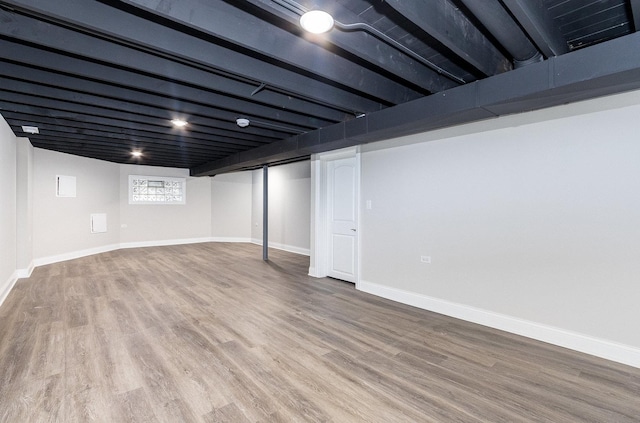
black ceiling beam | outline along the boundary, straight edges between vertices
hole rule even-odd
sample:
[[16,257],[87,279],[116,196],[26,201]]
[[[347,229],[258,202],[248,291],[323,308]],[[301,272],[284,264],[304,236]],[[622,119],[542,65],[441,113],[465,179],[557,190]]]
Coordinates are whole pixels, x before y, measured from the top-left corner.
[[[88,134],[77,134],[55,130],[51,131],[47,130],[38,135],[38,139],[42,142],[67,142],[85,145],[88,150],[94,147],[106,146],[110,145],[125,148],[129,151],[137,149],[142,149],[146,151],[157,151],[164,152],[168,155],[175,155],[186,151],[199,156],[201,162],[213,160],[217,158],[225,157],[230,154],[237,152],[238,150],[230,152],[214,147],[207,149],[201,147],[196,148],[189,144],[181,145],[169,145],[162,143],[137,139],[132,141],[127,139],[109,137],[102,134],[95,136]],[[33,138],[32,134],[25,134],[27,138]],[[13,128],[15,122],[9,122]]]
[[[420,97],[426,93],[417,92],[364,67],[358,65],[339,55],[327,52],[324,48],[250,14],[221,0],[210,0],[206,2],[190,0],[120,0],[126,3],[227,42],[237,45],[242,49],[248,49],[272,60],[284,63],[292,69],[301,69],[305,73],[313,75],[313,79],[328,80],[353,89],[390,103],[396,104]],[[190,55],[189,59],[203,59]]]
[[[308,34],[301,34],[310,42],[324,44],[328,42],[356,57],[406,82],[431,92],[437,92],[460,85],[459,84],[435,71],[418,61],[401,52],[398,48],[393,47],[365,31],[344,31],[337,28],[319,37],[315,37]],[[245,7],[248,2],[260,10],[286,22],[293,27],[298,27],[300,16],[283,7],[277,5],[271,0],[232,0],[228,2],[238,7]],[[343,7],[340,11],[340,20],[347,24],[360,23],[359,16]]]
[[[240,114],[259,118],[269,124],[291,127],[290,133],[302,132],[337,122],[321,119],[312,119],[304,115],[263,106],[248,104],[245,100],[236,110],[229,108],[229,103],[233,102],[233,98],[210,93],[207,103],[201,103],[189,97],[178,97],[175,90],[163,94],[151,93],[141,90],[136,87],[126,87],[69,75],[50,70],[39,69],[29,65],[5,62],[0,68],[0,75],[11,77],[16,77],[23,80],[38,82],[70,90],[92,94],[104,97],[120,98],[121,100],[166,107],[170,104],[172,110],[187,114],[203,115],[226,121],[233,122]],[[261,107],[278,119],[255,112]],[[308,124],[313,121],[313,125]]]
[[536,45],[541,52],[547,57],[559,56],[568,52],[569,48],[567,42],[557,26],[553,21],[544,2],[537,0],[502,0],[505,5],[513,15]]
[[[188,140],[176,140],[168,141],[151,137],[141,136],[140,135],[130,136],[119,133],[98,131],[87,128],[61,127],[48,128],[38,126],[40,136],[48,139],[55,140],[62,138],[73,139],[80,143],[84,141],[100,143],[101,142],[116,142],[131,146],[144,145],[150,148],[155,147],[169,151],[177,152],[183,149],[187,149],[194,152],[199,152],[204,156],[217,154],[222,156],[242,151],[247,149],[240,147],[220,146],[213,143],[209,144],[193,143]],[[20,127],[23,123],[23,121],[7,118],[7,122],[13,127],[15,133],[20,133]],[[29,133],[24,135],[28,137],[32,137]]]
[[387,4],[439,42],[456,55],[485,75],[490,76],[509,70],[511,66],[510,62],[469,20],[461,11],[447,0],[433,0],[420,2],[403,0],[386,0]]
[[515,67],[539,61],[543,59],[540,53],[507,11],[499,0],[487,0],[480,2],[476,0],[460,0],[464,5],[496,39],[513,58]]
[[630,4],[633,24],[633,31],[639,31],[640,29],[640,0],[630,0]]
[[141,152],[144,157],[162,157],[168,160],[188,155],[191,159],[192,164],[197,165],[214,158],[218,158],[225,157],[225,154],[214,153],[204,154],[200,152],[188,149],[173,150],[169,150],[155,146],[149,146],[141,143],[134,146],[119,142],[98,140],[84,141],[76,138],[59,136],[54,139],[41,136],[28,136],[29,139],[34,147],[41,148],[52,148],[52,146],[60,146],[73,147],[88,154],[95,154],[94,158],[104,158],[115,154],[127,157],[135,150]]
[[[72,147],[87,154],[93,154],[95,158],[102,159],[117,155],[121,157],[130,157],[132,150],[140,151],[144,157],[164,158],[167,161],[173,160],[173,166],[180,167],[176,162],[179,158],[190,157],[190,163],[197,165],[203,162],[209,156],[188,150],[171,151],[155,148],[149,148],[143,145],[133,148],[119,143],[105,144],[100,144],[95,141],[88,143],[83,143],[76,140],[64,138],[63,137],[52,140],[39,137],[28,137],[34,147],[51,149],[55,146],[62,146],[68,148]],[[224,157],[224,155],[215,154],[211,154],[210,157]]]
[[[107,41],[103,39],[42,22],[38,25],[28,25],[27,18],[14,13],[2,12],[3,24],[0,28],[5,35],[30,41],[53,48],[63,47],[67,51],[97,60],[146,70],[151,73],[165,75],[174,73],[168,72],[167,65],[173,59],[206,67],[212,71],[219,71],[260,83],[262,82],[291,94],[350,111],[366,111],[379,109],[384,106],[378,102],[283,68],[208,41],[169,29],[163,25],[143,19],[96,1],[90,2],[83,0],[66,0],[62,2],[52,2],[48,0],[2,0],[15,8],[38,15],[44,15],[75,26],[136,47],[135,49]],[[155,54],[144,53],[145,49]]]
[[[251,136],[246,136],[245,133],[235,131],[233,132],[226,131],[220,132],[216,129],[211,128],[206,130],[210,133],[216,133],[241,139],[257,139]],[[43,57],[44,60],[51,59],[52,66],[58,65],[66,59],[62,56],[47,56],[46,53],[41,51],[42,54],[36,54],[37,50],[33,51],[27,51],[27,53],[34,53],[32,57]],[[136,79],[137,74],[131,73],[130,75],[124,72],[124,76],[121,72],[119,76],[126,78],[130,77],[132,83],[144,83],[150,85],[154,85],[154,81],[143,77]],[[173,84],[169,84],[165,87],[165,82],[156,80],[157,81],[156,85],[162,88],[167,88],[165,92],[173,92],[180,91],[185,87],[178,87]],[[91,67],[92,64],[88,62],[78,63],[78,69],[85,69]],[[10,63],[0,61],[3,69]],[[166,128],[167,124],[166,119],[159,124]],[[12,44],[10,49],[5,49],[1,51],[4,53],[16,46]],[[192,89],[195,93],[202,93],[202,90]],[[143,120],[138,120],[136,124],[144,124]],[[0,47],[6,46],[0,40]],[[55,81],[55,73],[50,77]],[[171,102],[173,100],[168,98],[167,102]],[[28,67],[28,65],[19,65],[22,66]],[[47,77],[46,81],[50,81]],[[251,117],[254,115],[246,115]]]
[[[115,133],[130,134],[134,136],[143,136],[158,140],[175,141],[179,138],[195,145],[218,146],[224,148],[243,149],[249,147],[243,144],[239,147],[233,138],[191,131],[186,132],[177,130],[167,132],[167,128],[162,128],[152,125],[134,122],[124,122],[111,119],[85,115],[83,116],[67,112],[55,111],[55,117],[42,114],[32,114],[39,111],[44,112],[44,108],[33,110],[32,106],[27,106],[13,103],[8,106],[14,111],[2,107],[0,110],[7,120],[23,122],[19,126],[25,125],[29,126],[50,125],[50,127],[63,126],[78,128],[100,129],[106,133]],[[254,146],[265,144],[265,142],[255,142]],[[16,134],[23,132],[19,130]]]
[[[152,122],[157,125],[164,125],[168,130],[171,125],[169,121],[171,117],[158,116],[152,113],[154,110],[148,106],[136,106],[121,109],[105,106],[106,101],[100,106],[94,106],[91,102],[81,101],[88,99],[87,95],[69,93],[69,96],[49,97],[45,95],[56,89],[48,89],[40,88],[38,92],[13,90],[16,86],[10,79],[0,78],[4,91],[0,93],[1,98],[7,101],[47,108],[51,110],[66,110],[89,115],[107,117],[124,120],[133,119],[141,121]],[[233,136],[235,128],[230,124],[200,117],[192,117],[188,128],[182,129],[182,131],[195,131],[205,133],[209,132],[210,128]],[[252,141],[237,139],[237,144],[244,144],[253,146],[257,143],[264,143],[287,135],[283,133],[258,129],[249,125],[244,133],[257,137]],[[17,85],[25,88],[25,83]],[[72,97],[78,97],[77,101]]]
[[[52,115],[56,117],[50,118],[40,116],[49,116],[44,114],[39,115],[33,114],[39,111],[44,113],[44,109],[37,107],[2,101],[6,103],[6,107],[0,108],[0,113],[11,118],[13,122],[21,122],[20,126],[24,124],[31,126],[40,126],[39,122],[43,121],[42,125],[46,125],[49,120],[63,124],[66,120],[60,120],[61,115],[68,116],[69,122],[79,122],[83,127],[87,125],[84,121],[101,121],[107,119],[90,116],[81,116],[68,112],[54,110]],[[145,134],[146,137],[158,140],[173,140],[174,143],[180,140],[186,140],[191,143],[209,146],[220,146],[223,148],[232,148],[238,150],[245,150],[254,147],[267,144],[263,142],[254,142],[250,145],[243,140],[239,142],[229,137],[190,132],[186,133],[174,130],[160,134],[154,131],[140,132]],[[139,133],[134,130],[125,128],[137,128],[143,124],[134,124],[130,125],[122,126],[124,133]],[[102,129],[108,132],[110,127],[103,126]],[[19,130],[16,133],[19,137],[23,131]],[[112,133],[119,133],[115,129]]]
[[[53,139],[38,135],[28,137],[35,147],[57,145],[72,146],[83,151],[88,152],[92,151],[98,153],[103,157],[115,152],[125,152],[128,156],[131,152],[133,147],[129,144],[111,141],[106,141],[99,139],[93,139],[89,142],[77,138],[60,136]],[[197,161],[207,156],[196,151],[190,150],[171,151],[161,148],[139,144],[135,148],[147,154],[153,153],[156,157],[164,157],[168,159],[184,154],[188,154],[192,156],[198,156]],[[223,157],[223,154],[217,154],[213,153],[211,156]]]
[[133,149],[141,150],[144,154],[149,154],[153,153],[157,157],[162,156],[168,159],[181,156],[188,154],[193,157],[194,161],[202,162],[207,157],[225,157],[227,153],[216,153],[215,151],[205,154],[197,150],[187,149],[169,149],[155,145],[149,145],[142,143],[133,145],[116,140],[99,138],[84,139],[70,134],[64,134],[53,137],[46,136],[42,134],[31,134],[27,137],[35,147],[49,147],[53,145],[58,145],[73,146],[86,152],[91,151],[100,152],[103,157],[114,151],[126,152],[126,154],[130,154]]
[[640,43],[640,31],[632,34],[559,56],[518,69],[491,77],[367,115],[359,119],[341,123],[233,155],[223,159],[192,168],[189,173],[194,176],[209,176],[279,161],[385,139],[428,131],[508,114],[524,112],[627,91],[640,89],[640,57],[637,53],[637,47]]
[[[111,110],[132,115],[138,115],[141,119],[149,117],[159,119],[165,119],[167,126],[170,126],[170,121],[176,117],[162,107],[137,103],[66,90],[30,82],[17,80],[0,76],[0,86],[7,91],[41,97],[86,106],[91,106],[94,110],[94,114],[100,115],[99,109]],[[239,130],[235,122],[222,120],[200,115],[191,114],[189,118],[189,129],[198,127],[199,125],[231,131]],[[259,128],[253,125],[244,128],[243,132],[269,138],[282,138],[292,135],[286,132]]]
[[36,126],[43,130],[48,130],[68,132],[72,132],[80,134],[85,134],[87,130],[97,132],[106,136],[110,134],[120,135],[122,139],[129,139],[133,141],[137,139],[144,140],[148,142],[156,142],[170,146],[176,146],[180,140],[185,145],[192,147],[212,148],[221,151],[225,151],[234,152],[246,149],[246,146],[239,146],[223,139],[219,141],[213,141],[212,138],[206,139],[195,138],[190,132],[187,137],[181,135],[179,139],[178,136],[165,133],[150,132],[138,129],[130,129],[117,126],[108,126],[90,123],[81,122],[77,120],[64,119],[30,115],[22,113],[15,113],[2,110],[2,114],[9,124],[14,127],[14,134],[22,134],[21,126]]
[[[298,115],[308,119],[311,124],[321,126],[323,121],[339,122],[346,119],[345,113],[331,108],[267,90],[263,90],[258,98],[249,96],[258,86],[222,77],[196,68],[172,62],[170,69],[165,68],[166,74],[161,77],[155,77],[84,60],[6,40],[0,40],[3,58],[29,66],[35,66],[84,78],[89,78],[125,88],[137,89],[161,95],[171,94],[178,98],[184,98],[208,105],[224,104],[226,108],[267,119],[298,122]],[[161,61],[153,56],[148,56],[154,60],[149,65],[160,65]],[[223,94],[211,90],[224,89]]]
[[[198,160],[181,157],[172,157],[156,156],[150,155],[149,159],[153,159],[153,166],[187,168]],[[91,152],[89,152],[80,147],[72,146],[65,144],[58,144],[40,145],[36,142],[38,148],[85,157],[96,160],[96,156]],[[128,152],[124,151],[120,153],[115,152],[110,154],[104,154],[98,159],[113,162],[119,164],[123,163],[123,158],[128,158],[128,164],[133,164],[144,165],[148,162],[143,158],[137,159],[132,157]],[[157,159],[154,157],[161,157]]]
[[[170,97],[156,95],[94,81],[67,76],[53,72],[49,72],[31,67],[5,62],[0,67],[0,76],[15,78],[25,81],[32,81],[40,85],[46,81],[46,85],[60,88],[70,92],[76,92],[85,93],[99,97],[108,98],[133,104],[149,105],[166,109],[169,103],[175,113],[185,116],[187,121],[191,115],[204,116],[232,124],[232,126],[239,114],[219,108],[215,108]],[[312,128],[306,125],[300,126],[294,123],[281,122],[264,119],[265,124],[280,128],[280,132],[292,134],[305,132]],[[324,126],[330,123],[325,121]]]
[[[0,112],[7,110],[19,113],[28,113],[34,115],[53,117],[67,117],[71,119],[75,119],[92,121],[96,118],[105,118],[120,121],[122,127],[136,127],[136,118],[161,127],[165,121],[148,117],[132,116],[122,112],[97,108],[85,105],[79,105],[62,101],[35,97],[29,95],[4,91],[0,91]],[[229,144],[253,147],[273,141],[259,136],[249,134],[243,139],[237,137],[237,132],[233,132],[224,130],[203,128],[199,130],[192,128],[188,130],[188,134],[196,133],[196,137],[213,141],[219,141],[219,139],[207,137],[207,132],[220,137],[225,137]],[[186,132],[182,130],[164,127],[170,132],[178,136]]]

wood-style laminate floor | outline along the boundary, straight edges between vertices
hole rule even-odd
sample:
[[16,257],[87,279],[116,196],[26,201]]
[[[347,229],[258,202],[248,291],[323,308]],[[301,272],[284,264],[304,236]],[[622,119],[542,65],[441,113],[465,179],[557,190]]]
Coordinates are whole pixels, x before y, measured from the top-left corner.
[[20,280],[0,309],[0,422],[361,422],[640,422],[640,370],[388,301],[356,291],[354,285],[330,279],[314,279],[307,276],[307,257],[271,250],[269,263],[262,262],[260,246],[215,243],[122,250],[36,268],[29,279]]

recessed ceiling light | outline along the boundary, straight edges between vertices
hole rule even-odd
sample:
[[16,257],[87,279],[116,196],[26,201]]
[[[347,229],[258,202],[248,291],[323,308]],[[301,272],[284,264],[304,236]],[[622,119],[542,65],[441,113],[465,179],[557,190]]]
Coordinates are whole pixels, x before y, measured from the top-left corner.
[[249,119],[243,118],[238,118],[236,121],[237,125],[242,128],[249,126],[250,122]]
[[22,131],[26,133],[35,134],[39,134],[39,128],[35,126],[22,126]]
[[301,27],[307,31],[315,34],[319,34],[324,33],[332,29],[334,25],[334,20],[332,16],[328,13],[320,10],[313,10],[303,14],[300,19],[300,23]]
[[173,119],[171,122],[174,126],[179,127],[183,127],[187,125],[188,123],[187,121],[180,119]]
[[134,157],[138,158],[142,156],[142,152],[140,151],[133,151],[132,150],[131,155]]

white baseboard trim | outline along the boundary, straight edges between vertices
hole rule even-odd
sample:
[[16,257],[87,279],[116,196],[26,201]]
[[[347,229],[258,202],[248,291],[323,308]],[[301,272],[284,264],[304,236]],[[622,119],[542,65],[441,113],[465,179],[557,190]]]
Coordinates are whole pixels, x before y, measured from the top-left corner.
[[232,243],[252,243],[252,238],[235,237],[211,237],[211,242]]
[[33,263],[35,267],[44,265],[51,264],[74,259],[88,256],[101,253],[112,251],[121,248],[119,244],[113,244],[82,250],[67,253],[34,259]]
[[319,276],[318,276],[316,267],[309,267],[308,274],[308,276],[319,278],[321,277]]
[[32,261],[26,269],[18,269],[16,270],[18,279],[31,277],[30,276],[33,271],[35,267],[34,261]]
[[[277,249],[301,255],[310,256],[310,249],[307,249],[289,245],[279,243],[269,242],[269,248]],[[253,238],[251,239],[251,243],[262,246],[263,244],[262,240]]]
[[18,274],[18,278],[22,278],[29,277],[35,267],[70,260],[87,256],[122,249],[161,246],[177,245],[198,243],[215,242],[240,242],[251,243],[251,238],[232,238],[206,237],[204,238],[174,239],[170,240],[162,240],[133,242],[114,244],[88,249],[40,258],[33,260],[28,269],[21,269],[17,270]]
[[0,307],[8,296],[10,292],[13,288],[19,278],[18,275],[18,271],[14,271],[14,272],[9,278],[9,279],[0,285]]
[[497,329],[534,339],[588,354],[635,367],[640,369],[640,349],[627,345],[621,344],[579,333],[534,322],[494,312],[394,288],[389,287],[366,281],[361,281],[356,285],[357,289],[371,294],[430,311]]
[[126,249],[131,248],[150,247],[163,246],[178,245],[211,242],[213,238],[207,237],[205,238],[198,238],[180,239],[162,240],[144,241],[136,242],[120,243],[118,248]]
[[[26,269],[17,269],[6,282],[0,285],[0,306],[2,304],[19,278],[29,278],[35,267],[61,262],[120,249],[176,245],[212,242],[243,243],[255,243],[251,238],[235,237],[207,237],[205,238],[195,238],[152,241],[133,242],[108,245],[40,258],[34,259]],[[309,250],[300,249],[296,247],[283,246],[269,243],[271,247],[309,256]]]

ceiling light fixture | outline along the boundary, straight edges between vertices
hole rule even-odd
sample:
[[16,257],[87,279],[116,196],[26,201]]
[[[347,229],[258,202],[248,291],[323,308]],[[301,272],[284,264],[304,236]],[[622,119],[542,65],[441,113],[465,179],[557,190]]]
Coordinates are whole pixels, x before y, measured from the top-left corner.
[[133,151],[132,150],[131,155],[134,157],[138,158],[142,156],[142,152],[140,151]]
[[187,121],[180,119],[174,119],[170,122],[175,126],[181,128],[187,125],[188,123]]
[[239,127],[243,128],[249,126],[250,122],[249,119],[243,118],[238,118],[237,120],[236,118],[236,123]]
[[300,24],[302,28],[309,32],[316,34],[321,34],[327,32],[333,28],[334,24],[334,20],[332,16],[328,13],[320,10],[314,10],[304,13],[300,18]]
[[39,134],[39,128],[35,126],[22,126],[22,131],[26,133],[35,134]]

